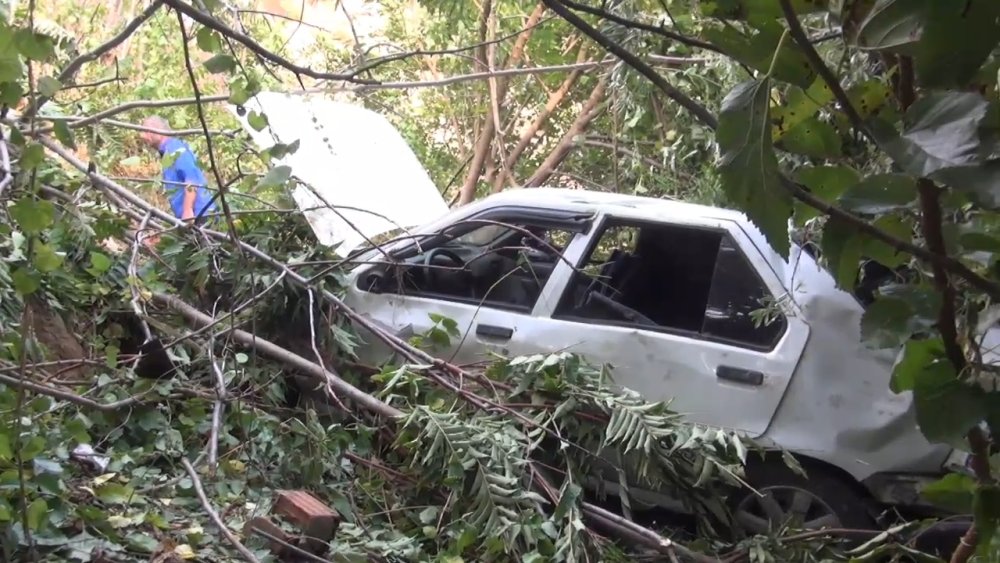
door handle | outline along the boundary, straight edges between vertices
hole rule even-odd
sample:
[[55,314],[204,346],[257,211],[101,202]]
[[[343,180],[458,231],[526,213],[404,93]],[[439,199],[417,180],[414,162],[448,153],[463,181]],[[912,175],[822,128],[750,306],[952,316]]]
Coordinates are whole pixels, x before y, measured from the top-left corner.
[[513,329],[508,327],[503,327],[494,325],[482,324],[478,324],[476,328],[476,335],[484,337],[505,340],[509,340],[513,334]]
[[717,378],[738,383],[756,386],[762,385],[764,377],[762,372],[729,366],[721,365],[716,368],[716,374]]

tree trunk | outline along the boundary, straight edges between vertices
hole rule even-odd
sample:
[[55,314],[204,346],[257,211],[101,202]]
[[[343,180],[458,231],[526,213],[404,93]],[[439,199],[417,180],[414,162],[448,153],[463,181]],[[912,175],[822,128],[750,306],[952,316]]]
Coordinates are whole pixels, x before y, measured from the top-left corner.
[[607,82],[607,75],[601,77],[601,78],[576,119],[554,148],[535,172],[525,183],[525,187],[538,187],[545,183],[556,169],[565,159],[576,145],[575,140],[577,136],[584,132],[591,122],[595,118],[605,109],[602,103]]
[[[474,149],[474,155],[459,192],[458,205],[463,205],[472,201],[475,197],[476,188],[491,150],[493,139],[497,132],[494,116],[491,111],[485,119]],[[534,10],[530,15],[525,25],[528,30],[520,34],[515,42],[510,55],[504,68],[514,68],[518,66],[523,58],[526,44],[530,37],[535,26],[540,20],[545,10],[544,4],[539,2]],[[505,99],[510,77],[502,77],[496,80],[496,106],[502,106]],[[486,65],[486,46],[480,48],[481,58],[477,66],[483,72]],[[487,28],[481,24],[481,41],[485,42]],[[486,0],[484,7],[484,18],[481,23],[486,21],[485,13],[490,0]],[[491,96],[491,106],[493,101]]]
[[[506,158],[500,171],[492,187],[493,194],[501,191],[505,182],[512,179],[511,171],[520,157],[528,147],[534,137],[559,105],[566,97],[572,87],[583,73],[583,70],[574,70],[566,78],[556,91],[551,93],[544,107],[535,118],[522,132],[516,145]],[[581,63],[585,61],[586,49],[586,43],[579,49],[576,63]]]

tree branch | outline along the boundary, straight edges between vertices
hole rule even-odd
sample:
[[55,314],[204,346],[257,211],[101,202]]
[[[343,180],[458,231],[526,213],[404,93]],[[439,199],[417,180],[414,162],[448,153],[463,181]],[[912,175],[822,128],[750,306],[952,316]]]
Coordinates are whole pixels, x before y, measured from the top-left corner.
[[[80,55],[68,63],[56,78],[62,85],[68,86],[85,63],[95,60],[116,47],[132,36],[138,28],[155,14],[162,4],[162,0],[155,0],[134,18],[116,35],[92,51]],[[43,95],[35,104],[24,111],[25,116],[31,116],[51,99]]]
[[[367,394],[342,379],[336,374],[304,358],[261,337],[239,329],[234,329],[223,333],[231,335],[234,340],[278,361],[302,371],[324,386],[328,386],[337,393],[357,403],[369,411],[391,419],[402,417],[402,412]],[[216,319],[173,296],[161,293],[153,293],[153,299],[179,313],[190,322],[199,326],[205,326],[215,323]],[[250,246],[240,242],[241,246]],[[222,232],[215,234],[225,236]]]
[[187,16],[206,27],[210,28],[231,39],[243,45],[253,53],[261,58],[286,69],[298,75],[302,75],[321,80],[329,80],[350,82],[362,84],[377,84],[379,82],[357,78],[354,74],[319,72],[307,67],[300,66],[287,59],[276,54],[264,47],[248,36],[226,25],[215,18],[180,0],[162,0],[164,4],[172,8],[179,13]]
[[563,5],[577,11],[587,13],[615,23],[625,27],[649,32],[683,44],[692,47],[707,50],[721,54],[725,54],[722,50],[710,43],[672,31],[661,25],[654,25],[636,21],[619,16],[601,8],[592,7],[572,0],[559,0]]
[[562,0],[543,0],[547,6],[580,31],[648,79],[667,96],[689,111],[701,121],[713,130],[717,127],[717,121],[714,115],[706,108],[670,84],[665,78],[637,56],[608,38],[562,4]]
[[603,111],[602,101],[607,83],[607,76],[602,76],[577,117],[566,131],[557,144],[535,172],[525,183],[525,187],[537,187],[545,183],[560,164],[564,161],[575,145],[575,140],[587,127],[593,119]]
[[[584,72],[581,68],[571,72],[555,91],[550,95],[545,105],[530,124],[523,130],[515,146],[506,157],[492,187],[494,193],[501,191],[505,181],[511,177],[511,173],[517,161],[530,144],[534,137],[559,105],[566,97],[570,90]],[[577,62],[582,64],[587,51],[584,44],[578,49]]]
[[875,143],[875,139],[862,118],[853,105],[838,79],[822,59],[803,29],[791,4],[790,0],[779,0],[783,13],[788,25],[789,33],[802,50],[811,65],[828,86],[855,128]]
[[216,526],[223,535],[243,557],[247,561],[251,563],[260,563],[255,555],[245,547],[225,524],[219,515],[214,509],[206,495],[201,481],[197,474],[196,470],[188,459],[185,456],[181,461],[194,487],[196,493],[205,511]]

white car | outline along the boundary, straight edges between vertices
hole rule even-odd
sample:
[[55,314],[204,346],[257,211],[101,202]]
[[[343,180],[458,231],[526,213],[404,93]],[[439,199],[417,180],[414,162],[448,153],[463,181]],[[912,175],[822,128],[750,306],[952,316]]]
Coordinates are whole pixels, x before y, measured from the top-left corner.
[[[864,308],[855,296],[840,289],[810,254],[794,244],[788,262],[780,257],[745,216],[730,210],[641,197],[565,189],[541,188],[508,191],[460,208],[415,232],[426,236],[406,238],[382,249],[404,265],[370,264],[383,258],[379,250],[366,250],[349,277],[346,303],[403,338],[433,328],[432,313],[454,319],[463,335],[438,355],[462,364],[486,360],[491,351],[511,356],[570,350],[596,363],[612,364],[616,382],[654,401],[667,401],[692,421],[741,431],[762,444],[792,452],[809,473],[805,480],[788,469],[778,457],[748,466],[748,482],[763,495],[746,492],[733,502],[734,515],[747,531],[762,532],[783,518],[796,517],[801,527],[870,527],[878,506],[921,507],[917,486],[965,463],[965,455],[947,446],[928,443],[917,427],[911,394],[894,394],[888,387],[895,351],[872,351],[861,344],[860,321]],[[363,353],[368,361],[388,360],[388,350],[372,343]],[[652,491],[642,491],[639,501],[670,506],[670,501]]]

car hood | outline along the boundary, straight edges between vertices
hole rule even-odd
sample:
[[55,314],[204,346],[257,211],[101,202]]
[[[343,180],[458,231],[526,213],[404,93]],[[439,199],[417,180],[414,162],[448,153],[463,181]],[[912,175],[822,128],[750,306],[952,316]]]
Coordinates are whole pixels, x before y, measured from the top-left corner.
[[[382,115],[357,105],[333,101],[318,94],[287,94],[275,92],[264,92],[255,96],[242,107],[246,110],[242,116],[235,105],[228,106],[260,150],[268,149],[278,143],[289,145],[298,140],[298,150],[275,161],[291,167],[293,176],[300,181],[291,193],[321,244],[337,247],[335,252],[344,257],[363,243],[389,231],[407,229],[433,221],[448,211],[447,204],[410,147],[396,128]],[[248,123],[251,110],[266,115],[268,124],[259,132]]]

